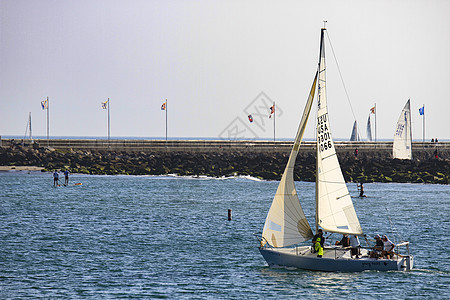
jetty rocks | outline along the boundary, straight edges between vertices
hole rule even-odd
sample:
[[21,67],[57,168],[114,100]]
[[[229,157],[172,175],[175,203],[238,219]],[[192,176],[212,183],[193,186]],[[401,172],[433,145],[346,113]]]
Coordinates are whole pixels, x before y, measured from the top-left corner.
[[[89,150],[57,149],[45,147],[15,145],[11,147],[0,147],[0,165],[7,166],[37,166],[42,167],[44,171],[63,170],[68,169],[73,173],[115,175],[119,174],[134,175],[161,175],[170,174],[194,176],[200,176],[204,175],[214,177],[246,175],[268,180],[280,180],[289,156],[289,151],[283,150],[248,151],[244,150],[229,151],[195,151],[169,150],[145,151]],[[436,153],[432,150],[414,151],[414,160],[403,160],[391,159],[389,150],[368,151],[360,150],[357,156],[351,151],[338,149],[337,153],[346,182],[399,182],[449,184],[450,162],[448,152],[441,152],[439,157],[435,157]],[[315,165],[316,161],[314,151],[301,151],[297,157],[294,176],[295,181],[315,181]]]

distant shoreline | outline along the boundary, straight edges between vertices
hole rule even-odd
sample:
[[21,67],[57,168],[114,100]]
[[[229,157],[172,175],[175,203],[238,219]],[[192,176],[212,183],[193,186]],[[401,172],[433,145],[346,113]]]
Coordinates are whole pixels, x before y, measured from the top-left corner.
[[32,166],[0,166],[0,171],[10,171],[14,170],[21,171],[41,171],[45,168],[44,167]]

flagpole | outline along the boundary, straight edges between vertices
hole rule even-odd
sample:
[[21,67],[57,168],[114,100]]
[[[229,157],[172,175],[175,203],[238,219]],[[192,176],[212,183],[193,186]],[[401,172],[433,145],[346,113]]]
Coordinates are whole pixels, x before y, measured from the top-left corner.
[[425,141],[425,114],[424,103],[423,106],[423,144]]
[[166,126],[165,130],[166,138],[166,147],[167,145],[167,139],[168,133],[167,135],[168,129],[168,102],[166,98],[165,114],[166,118],[165,122],[166,120],[165,126],[166,124],[165,128]]
[[110,98],[107,99],[108,111],[108,122],[107,120],[108,124],[108,148],[110,144],[110,101],[109,103],[110,99]]
[[276,126],[276,114],[275,105],[275,101],[273,102],[274,114],[274,143],[275,141],[275,134],[276,130],[275,132]]
[[47,146],[49,146],[49,105],[50,107],[49,102],[49,97],[47,97]]

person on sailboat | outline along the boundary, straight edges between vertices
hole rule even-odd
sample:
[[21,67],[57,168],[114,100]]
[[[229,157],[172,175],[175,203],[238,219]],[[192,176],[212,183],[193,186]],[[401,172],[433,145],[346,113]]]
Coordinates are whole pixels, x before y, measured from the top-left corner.
[[341,240],[340,241],[336,241],[335,245],[340,245],[344,248],[348,247],[349,245],[350,247],[350,243],[349,239],[348,234],[343,234],[343,236]]
[[384,246],[384,244],[382,240],[381,239],[380,235],[377,234],[374,238],[375,238],[376,242],[375,246],[373,247],[373,251],[371,251],[370,256],[372,258],[377,258],[382,257],[382,253]]
[[351,257],[356,256],[356,258],[359,258],[359,250],[360,244],[359,239],[357,235],[351,235],[350,238],[351,253]]
[[312,240],[313,245],[314,253],[318,253],[317,257],[322,257],[323,255],[323,247],[325,238],[323,237],[323,233],[322,229],[319,229],[317,234],[315,235],[314,236]]
[[391,241],[390,241],[386,235],[383,235],[383,238],[382,238],[384,246],[383,247],[383,256],[387,258],[388,259],[392,258],[392,257],[394,253],[393,251],[395,247],[395,244]]

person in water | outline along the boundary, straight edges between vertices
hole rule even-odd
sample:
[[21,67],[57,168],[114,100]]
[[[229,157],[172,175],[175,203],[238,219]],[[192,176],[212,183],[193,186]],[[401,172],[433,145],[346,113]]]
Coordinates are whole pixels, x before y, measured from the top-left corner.
[[53,174],[54,182],[54,187],[58,186],[59,184],[59,174],[56,169]]
[[68,169],[67,168],[64,172],[65,180],[65,185],[68,185],[69,181],[69,175],[70,173]]
[[319,229],[317,234],[315,235],[314,236],[312,241],[314,248],[314,252],[317,253],[317,257],[322,257],[323,255],[323,250],[324,240],[323,233],[322,229]]

